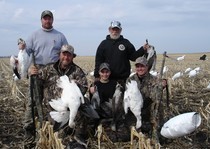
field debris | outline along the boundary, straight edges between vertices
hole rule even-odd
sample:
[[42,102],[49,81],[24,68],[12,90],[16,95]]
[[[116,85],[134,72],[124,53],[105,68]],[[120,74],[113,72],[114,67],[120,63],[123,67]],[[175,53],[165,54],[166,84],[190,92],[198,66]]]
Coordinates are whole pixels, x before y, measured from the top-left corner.
[[[134,132],[136,130],[132,130],[130,142],[117,142],[113,143],[111,139],[107,136],[102,127],[99,127],[98,136],[90,139],[88,143],[88,148],[95,149],[101,148],[102,149],[108,148],[131,149],[143,148],[147,149],[151,148],[152,149],[161,148],[166,149],[179,149],[186,148],[190,149],[195,148],[209,148],[210,144],[210,90],[206,88],[210,81],[210,61],[195,61],[200,54],[192,54],[191,56],[187,56],[184,60],[179,62],[179,65],[175,64],[176,62],[167,59],[166,64],[168,68],[167,72],[163,77],[167,79],[169,83],[169,92],[170,94],[169,107],[167,107],[166,96],[165,92],[163,93],[164,121],[165,122],[171,118],[180,114],[193,111],[198,112],[201,116],[201,124],[195,131],[188,135],[173,139],[168,139],[161,136],[160,144],[154,142],[143,134]],[[28,80],[14,81],[11,67],[9,65],[9,58],[0,58],[0,95],[1,93],[0,102],[0,148],[8,148],[19,149],[23,148],[24,131],[22,122],[24,117],[25,105],[28,98],[29,89],[28,88]],[[46,143],[46,149],[47,148],[66,148],[61,144],[62,140],[52,131],[52,127],[49,123],[45,123],[39,132],[40,138],[37,144],[37,149],[45,148],[45,147],[40,147]],[[201,71],[194,77],[189,77],[185,74],[181,77],[173,81],[171,78],[174,73],[193,66],[194,67],[201,67]],[[94,60],[93,57],[89,63],[87,58],[80,60],[84,57],[77,57],[75,60],[79,66],[84,66],[87,72],[92,72]],[[90,81],[91,81],[91,76],[87,76]],[[157,62],[160,62],[159,58]],[[85,64],[81,63],[85,61]]]

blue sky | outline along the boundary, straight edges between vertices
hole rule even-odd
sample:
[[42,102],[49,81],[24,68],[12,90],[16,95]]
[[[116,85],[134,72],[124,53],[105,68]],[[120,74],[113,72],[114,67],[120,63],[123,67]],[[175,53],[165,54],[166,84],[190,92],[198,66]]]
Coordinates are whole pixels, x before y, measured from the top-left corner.
[[0,33],[1,37],[0,48],[1,46],[0,56],[14,55],[18,53],[17,39],[21,36],[25,40],[33,32],[41,27],[40,17],[42,10],[51,10],[54,14],[54,28],[64,33],[69,43],[73,45],[77,54],[83,56],[94,56],[99,43],[104,39],[108,33],[108,28],[112,20],[117,20],[121,22],[123,30],[122,31],[122,35],[133,43],[136,48],[137,49],[144,44],[146,39],[148,39],[150,44],[155,46],[157,53],[163,53],[165,50],[168,53],[183,53],[206,52],[210,52],[210,0],[88,0],[62,0],[58,1],[48,0],[0,0]]

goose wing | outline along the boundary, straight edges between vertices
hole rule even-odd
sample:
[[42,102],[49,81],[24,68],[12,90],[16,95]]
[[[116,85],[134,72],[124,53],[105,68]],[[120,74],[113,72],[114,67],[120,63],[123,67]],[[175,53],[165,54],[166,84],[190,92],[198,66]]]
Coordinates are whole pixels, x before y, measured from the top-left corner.
[[67,123],[69,119],[69,115],[70,111],[61,111],[63,112],[59,111],[51,111],[50,114],[51,118],[55,120],[56,122],[61,123],[60,127],[61,127]]
[[50,105],[54,110],[62,112],[63,111],[67,111],[67,107],[63,102],[60,97],[59,99],[55,100],[57,99],[51,99],[51,101],[49,103]]

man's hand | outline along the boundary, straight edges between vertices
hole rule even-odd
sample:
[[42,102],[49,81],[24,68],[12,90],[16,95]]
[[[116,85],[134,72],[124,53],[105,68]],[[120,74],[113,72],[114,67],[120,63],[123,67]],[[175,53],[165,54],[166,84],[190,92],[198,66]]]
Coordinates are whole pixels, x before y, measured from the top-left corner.
[[92,88],[91,86],[89,90],[90,92],[92,95],[95,91],[95,86],[92,86]]
[[38,73],[38,68],[36,66],[32,65],[31,65],[28,70],[28,72],[30,76],[33,75],[37,75]]
[[143,45],[144,50],[146,50],[147,51],[150,47],[151,46],[147,43]]

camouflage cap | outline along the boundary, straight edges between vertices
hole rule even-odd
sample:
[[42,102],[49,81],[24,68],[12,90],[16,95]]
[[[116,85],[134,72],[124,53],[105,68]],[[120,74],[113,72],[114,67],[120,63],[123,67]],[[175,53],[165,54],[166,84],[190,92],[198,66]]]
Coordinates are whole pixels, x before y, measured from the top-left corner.
[[135,66],[137,64],[141,64],[145,66],[148,64],[148,63],[147,59],[143,56],[142,57],[138,57],[135,62]]
[[61,48],[61,52],[67,52],[71,53],[74,57],[76,57],[76,53],[75,55],[73,46],[69,45],[63,45]]
[[106,70],[110,71],[109,64],[107,63],[102,63],[99,68],[99,72],[104,69],[108,69]]

